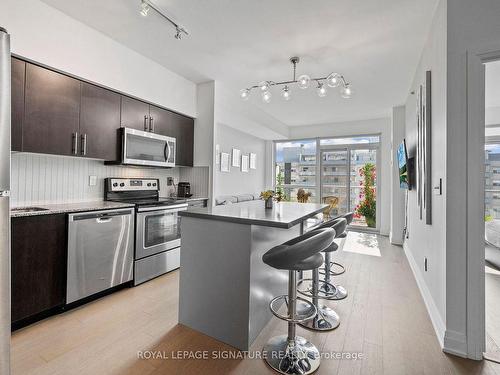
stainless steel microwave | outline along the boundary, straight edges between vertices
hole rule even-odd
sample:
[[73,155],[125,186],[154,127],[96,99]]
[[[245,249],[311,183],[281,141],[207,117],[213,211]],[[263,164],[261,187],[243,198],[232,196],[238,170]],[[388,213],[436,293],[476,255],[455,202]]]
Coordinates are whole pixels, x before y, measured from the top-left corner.
[[175,138],[129,128],[122,128],[122,147],[121,164],[128,165],[163,167],[175,167],[176,142]]

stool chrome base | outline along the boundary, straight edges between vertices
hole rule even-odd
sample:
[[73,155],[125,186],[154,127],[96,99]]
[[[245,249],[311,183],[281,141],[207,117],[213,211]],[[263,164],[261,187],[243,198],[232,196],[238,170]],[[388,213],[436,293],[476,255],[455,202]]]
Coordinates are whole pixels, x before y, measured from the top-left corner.
[[346,298],[348,294],[346,288],[340,285],[334,285],[334,290],[332,287],[331,289],[331,284],[322,280],[319,283],[319,291],[326,294],[330,294],[331,295],[327,297],[324,299],[331,300],[341,300]]
[[295,374],[306,375],[311,374],[319,368],[320,362],[320,354],[318,350],[313,344],[302,337],[296,335],[294,340],[289,340],[287,335],[272,337],[264,347],[265,359],[268,365],[276,371],[282,374]]
[[[346,272],[345,266],[342,265],[342,264],[335,262],[330,262],[330,268],[329,266],[330,271],[329,271],[331,276],[337,276],[341,275]],[[327,271],[326,272],[326,267],[321,267],[323,268],[320,268],[319,272],[321,275],[325,275]],[[338,272],[333,270],[334,267],[338,268]]]
[[[304,328],[316,331],[327,331],[336,329],[340,324],[340,317],[334,310],[329,307],[325,305],[319,305],[317,309],[317,315],[312,319],[298,324]],[[308,307],[299,302],[297,305],[297,312],[299,313],[303,310],[307,310]]]

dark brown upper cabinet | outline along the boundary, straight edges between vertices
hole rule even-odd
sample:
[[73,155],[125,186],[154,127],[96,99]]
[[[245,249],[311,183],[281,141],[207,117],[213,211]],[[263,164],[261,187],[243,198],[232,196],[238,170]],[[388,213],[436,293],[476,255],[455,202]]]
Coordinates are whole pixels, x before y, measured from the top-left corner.
[[194,119],[175,113],[172,113],[173,122],[176,135],[176,165],[183,166],[193,166],[193,162],[194,130]]
[[25,115],[23,127],[23,139],[22,150],[26,152],[32,152],[65,155],[77,155],[77,135],[79,124],[80,102],[80,81],[72,78],[32,64],[26,64]]
[[194,120],[188,117],[151,105],[150,108],[150,115],[152,123],[152,128],[155,133],[176,138],[176,157],[175,164],[181,166],[193,166],[193,153],[194,131]]
[[11,64],[11,73],[12,77],[11,82],[11,147],[12,151],[22,151],[22,136],[24,117],[24,106],[25,84],[26,63],[23,61],[12,57]]
[[79,145],[78,152],[80,156],[109,160],[117,160],[119,157],[119,143],[118,130],[120,127],[120,107],[121,95],[114,92],[82,81],[81,86],[81,101],[79,135]]
[[150,127],[149,110],[150,104],[122,95],[121,98],[121,126],[124,127],[131,128],[143,131],[150,131]]

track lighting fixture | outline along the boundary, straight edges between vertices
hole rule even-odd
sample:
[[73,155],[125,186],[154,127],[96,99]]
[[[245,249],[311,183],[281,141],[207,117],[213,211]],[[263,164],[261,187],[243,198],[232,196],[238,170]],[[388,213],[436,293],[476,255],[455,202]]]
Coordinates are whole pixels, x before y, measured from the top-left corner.
[[188,31],[182,26],[177,23],[171,16],[168,16],[166,12],[162,10],[150,0],[141,0],[140,7],[140,14],[145,17],[148,16],[148,12],[152,9],[164,19],[168,22],[175,27],[175,33],[174,35],[175,39],[180,40],[183,34],[187,36],[189,35]]

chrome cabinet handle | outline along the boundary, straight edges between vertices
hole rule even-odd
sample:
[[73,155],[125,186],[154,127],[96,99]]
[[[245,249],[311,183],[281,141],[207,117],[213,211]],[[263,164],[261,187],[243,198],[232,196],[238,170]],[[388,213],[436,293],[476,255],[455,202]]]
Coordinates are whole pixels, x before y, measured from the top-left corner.
[[81,137],[81,154],[85,156],[87,153],[87,134],[82,134]]
[[150,118],[150,132],[154,132],[154,119],[151,115]]
[[78,134],[79,133],[75,132],[73,133],[72,134],[72,154],[77,155],[78,153]]
[[148,124],[147,119],[148,121],[148,117],[146,114],[144,117],[144,131],[148,131]]

